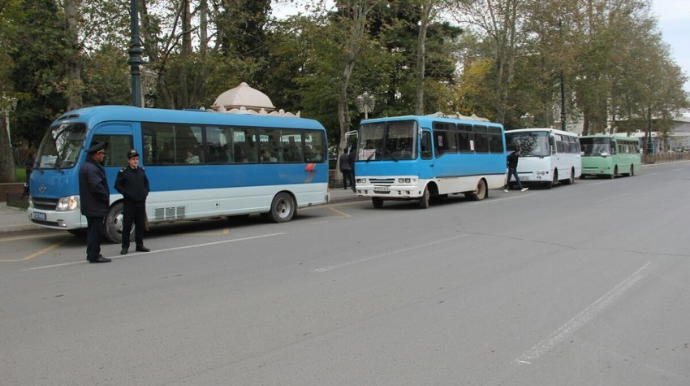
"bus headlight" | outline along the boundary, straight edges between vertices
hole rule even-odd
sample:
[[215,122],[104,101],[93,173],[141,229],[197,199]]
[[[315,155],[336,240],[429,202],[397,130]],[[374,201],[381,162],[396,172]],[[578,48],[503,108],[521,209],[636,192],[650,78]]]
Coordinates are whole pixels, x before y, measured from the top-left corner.
[[56,211],[70,211],[75,210],[79,208],[79,196],[69,196],[60,198],[57,204]]
[[366,179],[364,178],[357,178],[356,181],[358,184],[361,183],[366,183]]
[[398,181],[398,183],[409,183],[407,184],[411,183],[411,179],[409,178],[399,178]]

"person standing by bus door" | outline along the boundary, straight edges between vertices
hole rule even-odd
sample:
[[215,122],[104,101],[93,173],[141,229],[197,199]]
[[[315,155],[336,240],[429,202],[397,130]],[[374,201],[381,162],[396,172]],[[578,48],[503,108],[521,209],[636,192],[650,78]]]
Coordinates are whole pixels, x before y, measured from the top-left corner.
[[119,171],[115,183],[115,189],[123,195],[123,217],[122,244],[121,255],[127,254],[129,249],[132,224],[135,226],[135,237],[136,251],[143,252],[148,252],[151,250],[143,245],[143,235],[146,225],[146,215],[145,202],[150,190],[149,186],[149,182],[143,168],[139,166],[139,155],[137,151],[133,149],[127,153],[128,161],[128,166]]
[[[348,154],[348,158],[350,165],[352,173],[353,179],[354,182],[355,180],[355,175],[356,177],[355,170],[355,164],[357,151],[356,146],[352,146],[349,151]],[[353,183],[353,188],[357,187]]]
[[81,212],[87,219],[87,260],[90,263],[108,263],[112,259],[105,258],[100,254],[101,232],[102,227],[109,210],[109,203],[110,193],[104,167],[101,165],[105,157],[105,142],[93,142],[91,146],[86,151],[88,155],[86,160],[79,170],[79,181],[80,203]]
[[340,166],[340,170],[343,176],[343,182],[345,191],[348,186],[348,180],[352,190],[355,191],[355,186],[349,156],[346,149],[344,149],[342,154],[339,160]]
[[517,171],[518,160],[521,152],[519,148],[507,156],[508,175],[506,180],[506,184],[504,188],[504,192],[509,192],[509,187],[510,183],[511,175],[514,175],[518,185],[519,189],[523,192],[527,191],[529,189],[523,187],[519,178]]

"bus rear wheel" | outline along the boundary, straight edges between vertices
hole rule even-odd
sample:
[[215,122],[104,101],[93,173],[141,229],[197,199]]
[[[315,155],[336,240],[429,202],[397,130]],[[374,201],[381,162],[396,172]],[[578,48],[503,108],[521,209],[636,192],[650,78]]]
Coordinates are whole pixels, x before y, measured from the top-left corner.
[[293,197],[289,194],[285,192],[279,192],[274,198],[272,202],[270,211],[262,214],[263,217],[272,222],[277,223],[281,223],[290,221],[296,213],[296,206]]
[[[112,206],[108,214],[105,219],[104,228],[104,236],[113,243],[119,244],[122,243],[123,217],[123,202],[119,202]],[[130,239],[134,239],[134,231],[136,226],[133,223],[130,235]]]
[[379,209],[383,207],[383,199],[377,197],[373,197],[372,200],[372,205],[375,207],[373,208]]

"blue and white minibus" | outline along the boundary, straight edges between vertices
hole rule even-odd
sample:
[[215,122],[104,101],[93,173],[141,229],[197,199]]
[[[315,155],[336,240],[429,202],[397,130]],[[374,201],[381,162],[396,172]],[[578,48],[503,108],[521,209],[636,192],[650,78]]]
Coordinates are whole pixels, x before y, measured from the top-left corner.
[[400,116],[387,118],[365,120],[361,122],[355,167],[356,189],[358,196],[371,197],[374,208],[380,208],[385,200],[419,200],[420,208],[428,208],[431,198],[463,193],[471,200],[481,200],[488,197],[488,189],[503,187],[507,170],[503,127],[499,124],[470,119],[462,119],[433,116]]
[[577,133],[548,128],[526,128],[524,129],[510,130],[505,132],[507,146],[509,152],[520,149],[521,153],[517,171],[522,184],[538,184],[548,189],[559,183],[572,184],[582,173],[580,146]]
[[101,106],[80,109],[63,114],[49,127],[41,143],[30,179],[30,205],[28,213],[31,222],[45,227],[76,232],[86,227],[86,219],[80,214],[78,170],[87,156],[84,150],[97,140],[107,143],[104,165],[111,190],[111,208],[105,222],[105,236],[113,242],[120,242],[122,225],[122,196],[114,190],[116,174],[127,162],[127,149],[136,149],[140,154],[140,165],[145,168],[151,187],[146,210],[150,224],[257,213],[274,222],[290,221],[298,208],[327,203],[329,199],[328,180],[327,140],[324,127],[318,121],[293,117],[210,112],[199,110],[180,111],[119,106]]

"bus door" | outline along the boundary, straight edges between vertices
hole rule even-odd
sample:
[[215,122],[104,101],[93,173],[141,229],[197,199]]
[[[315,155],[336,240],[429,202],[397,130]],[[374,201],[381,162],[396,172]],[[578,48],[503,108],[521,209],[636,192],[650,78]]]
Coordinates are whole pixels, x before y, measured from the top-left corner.
[[420,149],[419,149],[421,160],[419,164],[419,179],[431,179],[435,177],[432,139],[432,135],[430,130],[426,129],[421,129],[420,132],[421,132]]
[[[111,194],[114,190],[114,182],[118,171],[123,167],[128,165],[127,152],[131,149],[135,149],[133,136],[134,130],[132,123],[124,123],[108,122],[99,125],[92,129],[93,133],[91,136],[91,144],[95,141],[101,141],[106,143],[106,157],[102,163],[106,170],[106,174],[111,190]],[[90,147],[90,143],[83,146]],[[141,148],[137,151],[141,154]]]
[[[551,165],[552,169],[556,169],[559,174],[559,179],[561,175],[560,173],[563,168],[562,161],[561,159],[563,154],[561,154],[562,146],[561,136],[557,134],[550,134],[551,159]],[[553,172],[553,170],[550,171]]]

